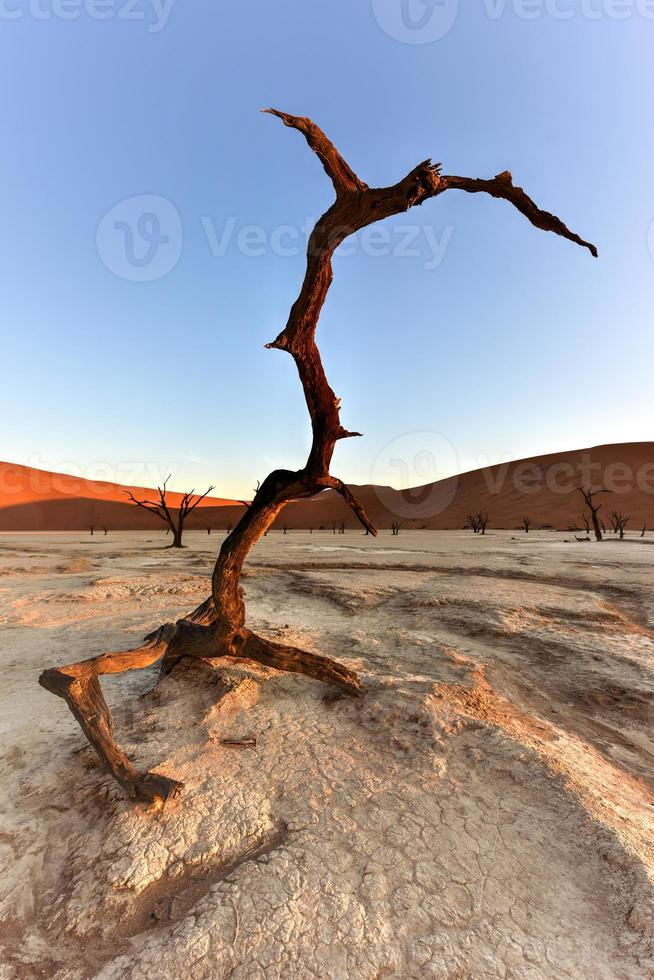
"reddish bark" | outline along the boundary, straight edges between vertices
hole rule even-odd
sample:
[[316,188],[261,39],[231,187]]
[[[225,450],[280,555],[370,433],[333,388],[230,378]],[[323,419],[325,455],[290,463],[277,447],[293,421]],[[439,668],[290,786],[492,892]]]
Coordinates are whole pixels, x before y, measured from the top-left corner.
[[162,658],[162,672],[167,672],[185,657],[213,658],[227,656],[253,660],[281,670],[301,673],[356,695],[362,690],[358,676],[332,660],[257,636],[245,627],[245,607],[239,582],[245,558],[253,545],[264,535],[287,503],[331,489],[342,495],[368,533],[377,534],[364,509],[344,483],[328,472],[337,440],[360,434],[346,430],[340,422],[340,402],[329,385],[315,339],[316,326],[332,280],[332,257],[336,248],[350,235],[372,223],[407,210],[451,189],[475,193],[483,192],[512,203],[535,227],[553,232],[597,253],[596,248],[569,230],[555,215],[540,210],[506,172],[488,180],[441,175],[440,166],[426,159],[392,187],[370,188],[354,173],[331,142],[311,120],[268,109],[289,127],[299,131],[319,158],[334,187],[336,200],[318,221],[309,240],[305,278],[284,330],[267,347],[289,353],[295,361],[311,421],[313,437],[308,459],[300,470],[274,470],[262,483],[241,519],[223,542],[212,577],[212,595],[185,619],[162,627],[136,650],[107,654],[82,663],[45,671],[39,678],[44,687],[65,699],[104,764],[132,796],[151,801],[175,796],[181,789],[179,782],[151,772],[137,774],[115,741],[112,720],[98,681],[100,674],[144,667]]

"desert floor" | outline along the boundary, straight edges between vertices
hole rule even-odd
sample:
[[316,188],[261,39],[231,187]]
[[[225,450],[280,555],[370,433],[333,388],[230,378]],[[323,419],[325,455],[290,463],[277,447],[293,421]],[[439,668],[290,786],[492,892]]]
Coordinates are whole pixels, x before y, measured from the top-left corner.
[[[205,597],[219,534],[189,533],[184,552],[163,551],[164,533],[0,535],[2,793],[0,801],[0,977],[108,978],[421,978],[506,977],[645,978],[654,975],[654,635],[653,548],[640,541],[566,542],[572,536],[546,532],[405,532],[393,538],[386,530],[376,540],[358,533],[269,534],[252,553],[244,580],[251,623],[257,630],[336,658],[360,672],[368,690],[361,700],[338,699],[316,681],[225,660],[179,670],[156,687],[156,668],[103,680],[121,742],[134,760],[185,782],[183,798],[156,812],[134,806],[102,770],[65,705],[37,685],[40,669],[131,645],[160,623],[187,613]],[[223,739],[257,739],[254,747],[225,745]]]

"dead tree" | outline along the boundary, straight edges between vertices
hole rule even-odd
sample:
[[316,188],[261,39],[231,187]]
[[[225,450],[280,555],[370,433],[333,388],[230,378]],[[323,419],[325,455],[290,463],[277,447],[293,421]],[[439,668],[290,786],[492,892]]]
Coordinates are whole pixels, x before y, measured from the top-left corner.
[[608,492],[602,489],[594,490],[591,487],[585,488],[581,486],[577,488],[583,498],[590,513],[591,519],[596,540],[602,542],[602,533],[598,517],[598,513],[602,505],[593,503],[593,498],[599,493]]
[[623,515],[621,511],[612,511],[611,518],[614,528],[614,533],[618,533],[620,540],[624,539],[624,534],[626,526],[630,519],[630,518]]
[[522,521],[525,533],[529,533],[529,529],[532,522],[530,517],[523,517]]
[[88,526],[90,527],[89,528],[91,536],[95,535],[94,534],[95,528],[99,525],[92,524]]
[[468,515],[467,521],[464,527],[466,529],[472,529],[475,534],[478,533],[485,534],[486,527],[488,522],[488,513],[480,512],[475,515]]
[[[590,520],[586,514],[582,514],[581,519],[584,526],[587,534],[590,534]],[[603,530],[605,529],[601,521]]]
[[400,526],[401,526],[398,522],[394,521],[391,525],[392,533],[393,536],[398,536],[400,531]]
[[105,537],[108,533],[108,527],[103,525],[101,526]]
[[171,476],[168,476],[161,487],[157,487],[159,495],[159,502],[136,499],[131,491],[124,491],[134,505],[150,512],[166,523],[173,536],[172,548],[183,548],[182,539],[184,527],[187,517],[215,487],[211,486],[201,495],[195,495],[194,490],[183,494],[179,508],[174,508],[168,505],[167,498],[167,483]]
[[355,696],[363,689],[358,675],[332,660],[258,635],[247,628],[244,595],[239,583],[246,555],[290,501],[310,498],[328,488],[340,493],[364,527],[376,533],[363,507],[343,481],[328,472],[337,441],[360,434],[345,429],[340,422],[340,402],[329,385],[315,339],[316,326],[332,280],[332,256],[339,245],[356,232],[377,221],[399,214],[451,190],[487,194],[510,202],[537,228],[555,233],[589,249],[595,257],[597,249],[569,230],[558,217],[537,207],[506,171],[488,179],[441,175],[441,166],[425,159],[393,186],[371,188],[354,172],[326,136],[310,119],[267,110],[304,136],[332,181],[336,199],[316,224],[308,241],[306,275],[283,331],[267,347],[288,353],[295,361],[311,421],[312,443],[305,465],[298,470],[276,469],[266,477],[250,505],[223,543],[213,571],[211,596],[184,619],[158,627],[137,649],[103,654],[87,661],[47,670],[39,677],[43,687],[64,698],[108,770],[132,797],[162,801],[181,792],[182,784],[160,773],[136,771],[114,738],[113,721],[100,686],[99,675],[149,666],[162,658],[162,674],[169,673],[182,659],[232,657],[306,675],[337,687]]
[[212,531],[212,529],[211,525],[205,525],[205,528],[207,532],[207,535],[210,536]]
[[647,528],[646,524],[644,524],[641,533],[641,538],[645,537],[646,532]]

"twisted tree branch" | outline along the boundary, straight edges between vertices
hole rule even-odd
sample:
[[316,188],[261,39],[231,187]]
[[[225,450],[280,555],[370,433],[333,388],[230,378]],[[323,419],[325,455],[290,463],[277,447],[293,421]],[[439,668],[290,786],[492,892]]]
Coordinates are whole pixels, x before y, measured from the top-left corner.
[[[302,470],[274,470],[262,483],[240,520],[222,544],[212,576],[212,594],[186,618],[160,628],[135,650],[108,654],[81,663],[45,671],[39,680],[45,688],[64,698],[108,770],[132,795],[148,799],[165,799],[179,792],[180,783],[154,773],[137,774],[116,743],[111,716],[99,686],[98,675],[147,666],[163,656],[162,673],[169,672],[181,659],[231,657],[252,660],[280,670],[298,672],[354,694],[361,692],[361,682],[355,673],[329,659],[257,636],[245,627],[245,607],[239,581],[244,561],[251,547],[265,533],[286,504],[292,500],[311,497],[328,487],[342,495],[369,533],[377,533],[361,504],[343,482],[328,473],[337,440],[359,434],[345,430],[340,421],[340,403],[329,385],[315,340],[316,326],[332,280],[332,257],[336,248],[351,234],[374,222],[405,211],[449,189],[483,192],[508,200],[537,227],[560,235],[597,253],[596,248],[571,232],[559,218],[538,208],[522,189],[514,186],[508,171],[489,180],[441,175],[440,165],[425,159],[396,184],[383,188],[369,188],[353,171],[318,126],[309,119],[265,109],[303,134],[333,183],[337,198],[316,224],[308,242],[306,275],[284,328],[268,347],[288,351],[295,360],[311,421],[313,437],[309,456]],[[158,504],[132,499],[134,503],[172,522],[165,500],[165,482]]]
[[377,536],[377,530],[368,516],[363,506],[345,483],[341,480],[331,476],[320,478],[320,484],[326,487],[333,489],[342,496],[348,505],[353,511],[364,528],[373,536]]

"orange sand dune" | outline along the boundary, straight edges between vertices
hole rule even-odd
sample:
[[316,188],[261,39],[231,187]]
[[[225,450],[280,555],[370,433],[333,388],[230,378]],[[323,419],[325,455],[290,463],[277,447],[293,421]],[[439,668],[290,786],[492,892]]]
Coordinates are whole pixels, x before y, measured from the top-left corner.
[[[163,524],[155,517],[129,503],[126,492],[132,492],[137,499],[157,500],[156,490],[101,481],[93,481],[74,476],[46,471],[12,463],[0,462],[0,531],[39,531],[88,529],[90,525],[105,526],[111,529],[139,530],[161,528]],[[204,512],[208,507],[212,513],[227,505],[233,505],[241,512],[243,507],[234,501],[208,496],[201,502],[193,516],[198,527],[204,524]],[[173,507],[179,506],[182,494],[170,492],[167,497]]]
[[[609,445],[530,458],[480,469],[406,491],[374,486],[352,487],[378,528],[388,528],[395,520],[405,529],[434,529],[461,528],[469,514],[483,510],[489,513],[489,528],[518,528],[524,516],[530,516],[534,527],[550,526],[563,529],[581,524],[583,501],[575,488],[581,483],[606,486],[611,492],[602,496],[602,516],[608,525],[611,510],[619,510],[630,517],[628,528],[632,532],[646,523],[654,530],[654,442]],[[0,462],[0,530],[76,530],[104,524],[111,529],[154,529],[162,523],[128,503],[124,491],[132,490],[138,497],[152,497],[152,490],[91,481]],[[328,490],[315,499],[295,502],[286,508],[274,527],[328,529],[342,519],[350,529],[359,525],[338,494]],[[208,497],[190,518],[188,528],[227,529],[243,512],[243,506],[236,501]],[[179,503],[179,494],[170,494],[173,506]]]

